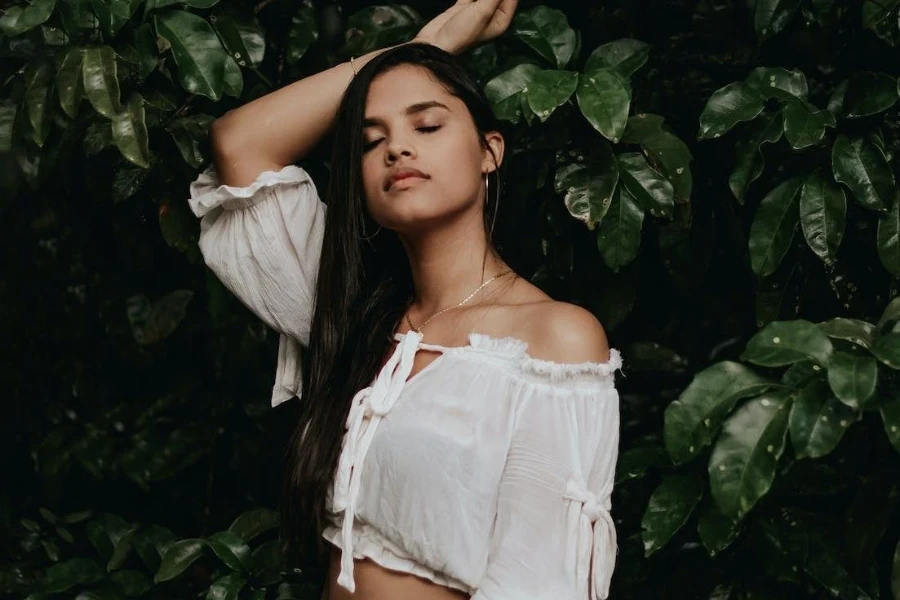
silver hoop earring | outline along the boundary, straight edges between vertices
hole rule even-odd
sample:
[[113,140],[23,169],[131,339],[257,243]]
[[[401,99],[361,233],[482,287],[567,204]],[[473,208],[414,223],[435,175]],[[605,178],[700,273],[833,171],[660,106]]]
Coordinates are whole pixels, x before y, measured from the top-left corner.
[[[359,239],[368,241],[372,239],[378,235],[382,228],[383,227],[379,225],[378,229],[370,236],[366,236],[364,235],[359,237]],[[363,233],[365,233],[365,220],[363,223]]]
[[484,177],[485,183],[485,202],[486,204],[489,199],[489,174],[485,173]]

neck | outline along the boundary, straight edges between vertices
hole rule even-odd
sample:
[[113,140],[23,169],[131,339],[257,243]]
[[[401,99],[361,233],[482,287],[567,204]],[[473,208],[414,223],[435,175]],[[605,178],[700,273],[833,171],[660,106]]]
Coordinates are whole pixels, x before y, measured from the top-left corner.
[[[408,256],[415,289],[414,311],[425,317],[464,300],[483,283],[492,277],[510,269],[503,261],[488,250],[486,237],[480,223],[461,226],[444,227],[416,237],[400,235]],[[477,303],[480,297],[473,297],[468,303]],[[489,285],[478,296],[488,291]]]

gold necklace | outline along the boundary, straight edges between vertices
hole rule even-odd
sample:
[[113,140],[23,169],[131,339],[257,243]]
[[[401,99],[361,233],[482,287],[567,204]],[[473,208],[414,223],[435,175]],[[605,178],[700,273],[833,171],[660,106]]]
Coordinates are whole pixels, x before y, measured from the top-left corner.
[[418,327],[414,325],[408,313],[405,316],[411,330],[421,334],[423,329],[432,319],[445,312],[463,305],[473,298],[480,290],[499,277],[512,272],[512,270],[507,270],[489,279],[482,284],[472,293],[461,302],[457,304],[441,310],[434,314]]

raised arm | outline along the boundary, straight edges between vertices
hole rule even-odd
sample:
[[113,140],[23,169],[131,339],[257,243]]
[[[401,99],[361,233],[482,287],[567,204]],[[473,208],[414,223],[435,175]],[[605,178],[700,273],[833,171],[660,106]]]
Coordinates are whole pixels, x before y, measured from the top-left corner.
[[[309,152],[324,136],[331,127],[341,99],[353,75],[353,66],[357,70],[384,50],[376,50],[354,59],[353,64],[346,62],[288,85],[229,112],[213,122],[210,132],[216,170],[221,183],[231,186],[248,186],[264,171],[275,171],[294,163]],[[472,46],[495,37],[505,31],[512,18],[518,0],[460,0],[425,26],[413,41],[433,44],[453,54],[457,54]]]

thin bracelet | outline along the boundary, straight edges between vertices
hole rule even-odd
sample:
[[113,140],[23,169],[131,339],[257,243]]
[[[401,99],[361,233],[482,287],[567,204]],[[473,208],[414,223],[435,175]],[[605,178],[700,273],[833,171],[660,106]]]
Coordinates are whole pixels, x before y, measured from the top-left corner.
[[358,73],[354,63],[355,57],[351,56],[349,62],[353,73],[354,78]]

